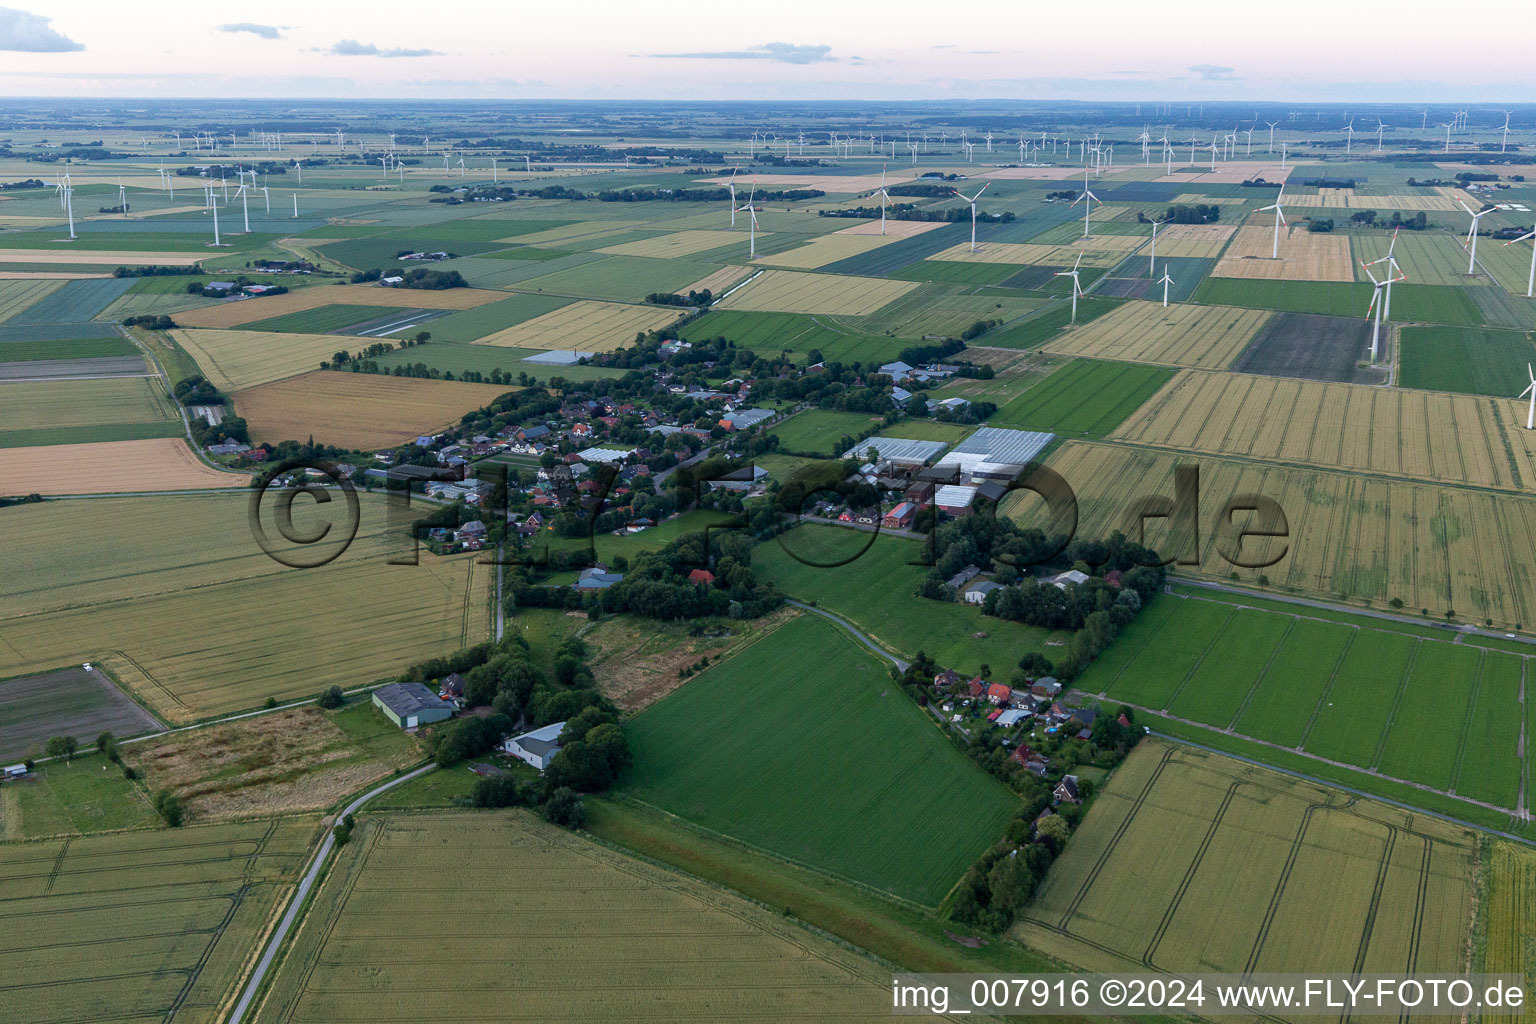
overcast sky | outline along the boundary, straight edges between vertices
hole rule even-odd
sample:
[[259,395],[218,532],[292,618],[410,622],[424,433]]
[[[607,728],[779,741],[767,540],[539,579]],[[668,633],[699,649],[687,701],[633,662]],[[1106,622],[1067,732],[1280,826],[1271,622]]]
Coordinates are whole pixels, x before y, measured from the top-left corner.
[[1191,0],[1107,0],[1079,6],[986,1],[954,6],[779,0],[770,3],[661,7],[609,0],[536,5],[470,0],[434,7],[404,0],[271,0],[244,8],[74,0],[70,3],[4,0],[27,6],[0,6],[0,95],[218,97],[730,99],[906,99],[989,98],[1120,100],[1250,100],[1376,102],[1519,102],[1536,97],[1536,3],[1504,0],[1461,9],[1412,10],[1330,0],[1253,4]]

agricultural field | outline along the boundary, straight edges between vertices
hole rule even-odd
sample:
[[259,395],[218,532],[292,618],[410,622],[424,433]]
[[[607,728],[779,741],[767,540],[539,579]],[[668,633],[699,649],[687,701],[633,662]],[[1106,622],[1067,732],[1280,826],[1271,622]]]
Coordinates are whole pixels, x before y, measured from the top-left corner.
[[234,392],[294,376],[317,369],[322,361],[328,361],[335,352],[356,344],[333,335],[276,333],[250,330],[199,330],[173,330],[169,336],[194,360],[204,376],[220,390]]
[[841,315],[868,315],[917,287],[914,283],[826,274],[812,274],[783,270],[767,270],[718,304],[718,309]]
[[[1501,840],[1490,842],[1487,900],[1484,933],[1486,937],[1480,969],[1489,972],[1503,972],[1525,975],[1528,980],[1533,971],[1528,939],[1536,927],[1536,855],[1528,846]],[[1524,1015],[1498,1015],[1486,1013],[1481,1018],[1491,1024],[1519,1021]]]
[[25,755],[40,758],[47,738],[60,735],[74,736],[84,742],[93,741],[100,732],[111,731],[120,739],[159,729],[159,723],[99,670],[87,671],[81,666],[41,674],[14,678],[0,682],[0,715],[6,723],[5,735],[0,738],[0,758],[11,762]]
[[[634,1016],[638,990],[676,1021],[838,1021],[889,1016],[889,971],[756,904],[555,828],[522,811],[491,813],[461,812],[370,816],[339,856],[253,1020],[260,1024],[318,1020],[384,1019],[420,999],[419,980],[402,971],[378,973],[379,958],[441,943],[445,931],[473,936],[474,956],[457,961],[458,984],[433,995],[433,1013],[444,1019],[484,1018],[487,1006],[514,1006],[519,1014],[537,1020],[616,1019]],[[398,879],[439,874],[444,848],[455,850],[455,883],[420,887],[411,913],[400,913]],[[594,956],[606,966],[593,972]]]
[[[510,327],[554,311],[575,301],[564,297],[522,293],[514,293],[503,299],[466,310],[453,312],[430,321],[429,331],[434,343],[466,344],[474,342]],[[418,356],[424,354],[418,351],[413,354]]]
[[1239,228],[1212,271],[1212,276],[1244,279],[1347,282],[1355,280],[1349,237],[1342,234],[1311,232],[1303,226],[1291,226],[1281,231],[1278,260],[1271,257],[1274,247],[1273,227],[1253,224]]
[[1164,258],[1189,258],[1214,259],[1220,256],[1236,229],[1233,225],[1221,224],[1166,224],[1159,228],[1156,238],[1156,251]]
[[[142,784],[126,779],[118,766],[99,753],[82,753],[69,760],[38,763],[26,777],[0,788],[0,840],[11,842],[95,834],[101,832],[160,827],[163,823]],[[92,748],[95,733],[77,738],[83,750]]]
[[[1468,254],[1458,236],[1438,231],[1406,231],[1398,233],[1393,254],[1402,270],[1410,281],[1427,285],[1449,286],[1486,285],[1486,281],[1467,276]],[[1357,260],[1371,263],[1385,257],[1393,236],[1388,230],[1376,234],[1355,234],[1352,239]],[[1500,247],[1490,239],[1478,248],[1481,259]],[[1357,264],[1355,279],[1365,284],[1370,282],[1364,267]],[[1378,279],[1383,278],[1385,264],[1370,269]],[[1456,221],[1464,219],[1461,211],[1457,208]]]
[[479,338],[476,343],[483,345],[542,350],[574,350],[586,352],[607,352],[633,343],[635,335],[667,326],[679,319],[680,311],[674,308],[579,300],[544,314]]
[[[1038,347],[1055,337],[1064,329],[1072,329],[1070,304],[1061,303],[988,332],[976,341],[978,345],[990,347],[1021,349]],[[1123,300],[1094,296],[1079,298],[1075,324],[1080,328],[1117,308]]]
[[1045,351],[1068,355],[1224,370],[1263,327],[1270,315],[1257,311],[1215,306],[1173,305],[1165,308],[1154,302],[1131,301],[1090,322],[1068,331],[1044,347]]
[[819,237],[802,245],[775,254],[760,256],[754,261],[758,264],[809,270],[821,268],[846,259],[850,259],[879,248],[895,239],[883,238],[877,234],[856,234],[834,233]]
[[[589,262],[529,278],[518,284],[519,290],[550,293],[617,302],[639,302],[645,295],[657,292],[672,292],[717,270],[718,263],[641,257],[605,255]],[[745,238],[741,242],[745,250]]]
[[1524,712],[1519,696],[1527,658],[1444,637],[1407,631],[1398,623],[1336,613],[1322,617],[1298,606],[1190,591],[1163,600],[1129,628],[1119,644],[1076,682],[1081,689],[1218,730],[1378,773],[1385,777],[1516,812],[1524,767],[1520,749]]
[[7,926],[7,956],[0,959],[0,1018],[10,1021],[98,1020],[105,1006],[120,1019],[140,1021],[169,1019],[204,1024],[222,1020],[222,1004],[231,995],[267,924],[296,881],[315,831],[313,819],[283,819],[0,845],[0,872],[7,878],[7,897],[0,916]]
[[1519,394],[1529,381],[1528,366],[1536,361],[1536,347],[1529,332],[1521,332],[1449,327],[1407,326],[1399,331],[1400,367],[1399,384],[1404,387],[1492,396],[1506,398]]
[[371,450],[389,447],[458,422],[464,413],[484,406],[512,389],[506,386],[375,374],[319,370],[234,393],[235,412],[247,420],[253,442],[315,439],[341,448]]
[[[361,519],[354,543],[334,560],[315,569],[290,569],[268,557],[252,537],[247,493],[178,497],[130,498],[22,506],[6,510],[8,537],[15,545],[12,568],[0,581],[0,677],[33,674],[87,661],[102,664],[141,701],[170,722],[181,723],[254,707],[266,700],[313,696],[334,682],[348,688],[393,677],[405,666],[476,643],[488,634],[488,589],[495,573],[469,555],[439,558],[421,550],[418,565],[386,564],[410,554],[405,522],[391,516],[383,498],[359,494]],[[326,522],[315,502],[295,503],[293,529],[308,535]],[[339,543],[329,539],[314,547],[277,546],[285,558],[313,560],[335,553]],[[261,515],[268,537],[280,537],[269,510]],[[50,542],[60,535],[76,539],[70,546]]]
[[677,289],[676,293],[680,295],[707,290],[716,296],[724,294],[729,288],[752,272],[749,268],[740,266],[726,266],[698,280]]
[[149,439],[86,443],[65,443],[26,447],[0,447],[0,481],[5,481],[5,491],[17,494],[111,494],[129,492],[244,487],[250,478],[248,474],[221,472],[198,459],[181,437],[153,437]]
[[64,282],[60,280],[34,279],[32,280],[0,280],[0,322],[4,322],[63,286]]
[[846,446],[838,447],[839,439],[849,435],[857,437],[880,425],[881,419],[864,413],[817,409],[809,409],[794,415],[773,427],[769,432],[780,439],[780,451],[792,453],[806,453],[824,456],[837,456]]
[[189,822],[197,823],[325,810],[376,781],[422,760],[422,748],[376,708],[366,693],[342,710],[324,711],[312,703],[220,725],[174,733],[123,749],[124,761],[139,772],[150,792],[168,789],[180,796]]
[[[1264,280],[1213,277],[1201,282],[1194,295],[1196,302],[1341,317],[1363,317],[1371,301],[1371,288],[1368,284],[1314,281]],[[1427,285],[1394,288],[1393,317],[1394,321],[1479,326],[1488,322],[1487,315],[1466,289]]]
[[696,341],[723,336],[738,346],[771,357],[787,351],[799,361],[809,361],[809,353],[819,352],[823,360],[846,361],[889,361],[905,344],[881,335],[859,332],[826,318],[802,314],[762,312],[713,311],[685,325],[679,332],[684,340]]
[[[1174,465],[1191,465],[1200,469],[1200,563],[1179,570],[1223,581],[1233,575],[1252,584],[1264,577],[1276,591],[1351,604],[1402,601],[1409,612],[1442,618],[1449,612],[1466,622],[1490,619],[1504,630],[1536,621],[1536,518],[1536,504],[1522,496],[1368,476],[1356,472],[1290,467],[1068,440],[1045,460],[1075,489],[1080,536],[1100,536],[1116,528],[1135,536],[1132,508],[1146,495],[1173,496]],[[1236,538],[1221,538],[1221,510],[1231,498],[1252,493],[1272,498],[1285,514],[1285,538],[1246,537],[1241,545],[1242,560],[1251,564],[1279,559],[1261,569],[1230,565],[1216,545]],[[1006,498],[1002,510],[1024,524],[1053,527],[1029,493],[1018,492]],[[1147,520],[1146,541],[1166,555],[1176,553],[1162,519]]]
[[[1517,403],[1481,400],[1468,397],[1246,375],[1184,371],[1115,431],[1115,439],[1156,446],[1349,469],[1476,486],[1518,489],[1536,478],[1536,451],[1518,420]],[[1305,418],[1288,415],[1296,409],[1316,410]]]
[[0,382],[0,448],[19,448],[41,445],[61,445],[181,437],[182,422],[158,378],[139,376],[115,378]]
[[[1400,971],[1405,962],[1424,972],[1466,970],[1466,936],[1472,924],[1478,841],[1474,832],[1217,755],[1144,740],[1113,776],[1062,857],[1058,859],[1012,935],[1085,969],[1243,972]],[[1316,928],[1319,906],[1327,906],[1328,928]]]
[[[835,626],[808,612],[702,674],[625,725],[635,757],[621,792],[779,855],[929,905],[938,903],[976,856],[997,839],[1017,799],[954,749],[923,712],[892,684],[881,663]],[[709,724],[729,719],[733,727],[704,748],[687,740]],[[823,713],[806,716],[807,702],[826,701],[828,684],[838,691]],[[895,847],[887,839],[894,833],[907,838]]]
[[404,307],[372,305],[333,304],[255,321],[243,325],[245,330],[317,334],[338,332],[347,327],[374,319],[404,312]]
[[183,327],[219,329],[231,328],[332,305],[386,306],[393,308],[409,308],[465,310],[506,298],[505,293],[473,288],[434,290],[382,288],[376,285],[335,284],[297,289],[286,293],[239,300],[223,300],[214,305],[178,314],[175,319]]
[[816,605],[847,618],[888,650],[909,657],[922,650],[940,664],[965,673],[978,673],[983,663],[995,667],[1014,665],[1027,650],[1051,655],[1051,643],[1064,637],[1016,622],[983,617],[976,606],[917,598],[915,590],[926,571],[921,542],[892,535],[871,535],[824,524],[807,523],[753,548],[753,568],[758,577],[772,582],[791,597]]
[[[1371,327],[1367,321],[1307,314],[1279,313],[1271,317],[1231,366],[1234,371],[1246,373],[1338,382],[1376,383],[1384,376],[1384,369],[1362,368],[1361,363],[1369,359]],[[1386,340],[1384,336],[1379,356],[1385,354]]]
[[1095,235],[1088,239],[1063,244],[979,242],[972,253],[968,241],[927,257],[933,262],[958,262],[969,263],[1060,266],[1070,269],[1080,256],[1082,268],[1109,268],[1118,264],[1133,250],[1147,241],[1144,237],[1125,235]]
[[1173,377],[1173,371],[1159,368],[1086,359],[1075,359],[1033,385],[1026,391],[1002,406],[988,421],[988,425],[1090,437],[1104,437]]
[[660,236],[601,248],[595,251],[613,255],[649,257],[663,259],[688,256],[717,248],[740,240],[740,234],[732,231],[700,229],[680,231]]
[[[0,364],[49,361],[76,361],[138,356],[140,350],[124,337],[115,335],[95,338],[73,338],[30,341],[0,341]],[[137,373],[150,373],[147,365],[140,357],[137,361]]]

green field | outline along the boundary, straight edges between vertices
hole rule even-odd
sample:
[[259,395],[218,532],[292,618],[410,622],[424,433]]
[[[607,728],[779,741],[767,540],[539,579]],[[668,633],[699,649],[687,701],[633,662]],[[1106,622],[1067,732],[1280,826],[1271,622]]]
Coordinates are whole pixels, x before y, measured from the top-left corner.
[[143,377],[114,378],[0,382],[0,447],[70,444],[180,436],[183,426],[158,379]]
[[[774,1020],[843,1021],[889,1014],[888,971],[772,911],[654,864],[648,864],[546,824],[526,812],[449,812],[369,816],[352,843],[341,849],[255,1020],[259,1024],[307,1021],[388,1020],[421,1000],[421,977],[410,971],[379,970],[380,961],[460,935],[468,948],[454,959],[455,983],[431,994],[430,1020],[494,1020],[502,1007],[529,1021],[637,1019],[648,1015],[641,1003],[662,1007],[668,1021]],[[408,910],[400,905],[400,879],[419,879]],[[437,866],[447,849],[456,863],[448,880]]]
[[[1040,312],[984,334],[974,343],[983,346],[1009,348],[1033,348],[1049,340],[1071,322],[1072,307],[1069,303],[1052,306]],[[1094,296],[1079,298],[1076,319],[1077,324],[1085,324],[1117,307],[1123,300]]]
[[805,314],[724,310],[711,312],[684,326],[680,333],[684,340],[696,341],[724,336],[737,346],[771,358],[787,351],[798,362],[816,362],[808,356],[817,352],[824,361],[874,361],[878,363],[894,360],[904,344],[884,335],[865,333],[843,326],[830,317]]
[[1076,358],[1001,407],[988,421],[988,425],[1010,427],[1089,437],[1104,437],[1172,378],[1175,371],[1142,364],[1126,364]]
[[[519,284],[520,289],[533,292],[545,292],[599,299],[636,302],[653,292],[673,292],[707,276],[719,268],[714,264],[643,257],[610,255],[572,268],[531,278]],[[617,239],[607,239],[603,244],[611,244]]]
[[[1017,802],[1009,791],[979,771],[941,735],[940,728],[891,681],[878,662],[834,625],[807,613],[690,682],[625,725],[636,759],[621,792],[802,864],[820,868],[926,904],[937,904],[975,857],[996,839]],[[707,731],[711,738],[707,745],[697,741]]]
[[[144,788],[126,779],[117,765],[109,763],[103,755],[92,754],[65,761],[40,764],[28,778],[0,788],[0,840],[7,842],[158,826],[160,821]],[[79,737],[83,744],[93,744],[95,733]],[[0,859],[6,848],[0,844]]]
[[397,314],[410,307],[342,304],[327,305],[260,320],[242,325],[243,330],[314,334],[335,331],[348,326],[381,317]]
[[[1350,317],[1363,317],[1371,300],[1371,285],[1354,283],[1207,278],[1195,292],[1195,301],[1200,303]],[[1446,285],[1405,284],[1394,288],[1391,316],[1398,322],[1417,322],[1472,326],[1482,325],[1487,318],[1465,289]]]
[[298,817],[171,830],[124,832],[105,836],[0,844],[0,872],[6,879],[6,898],[0,905],[0,917],[8,925],[7,956],[0,959],[0,1019],[18,1022],[98,1020],[107,1006],[112,1017],[127,1021],[174,1020],[194,1024],[214,1024],[254,950],[270,915],[295,881],[314,832],[313,821]]
[[[1001,672],[1009,672],[1023,654],[1031,650],[1051,655],[1045,640],[1062,638],[1017,622],[983,617],[976,605],[928,600],[915,596],[916,587],[928,569],[922,561],[922,542],[886,534],[878,536],[835,526],[808,523],[753,548],[753,567],[758,576],[774,583],[790,596],[845,616],[891,651],[910,657],[921,649],[941,665],[974,674],[984,663]],[[839,562],[853,560],[826,569],[807,563]]]
[[0,342],[0,362],[12,362],[42,360],[87,359],[93,358],[136,355],[139,351],[128,339],[117,336],[95,338],[65,339],[39,341],[18,341]]
[[1528,332],[1432,326],[1408,326],[1400,331],[1400,385],[1406,387],[1505,397],[1517,395],[1528,382],[1527,365],[1536,361],[1536,348]]
[[1523,708],[1518,698],[1525,661],[1535,652],[1507,653],[1471,636],[1455,642],[1443,631],[1232,596],[1194,594],[1154,603],[1076,683],[1080,689],[1280,747],[1367,770],[1433,790],[1515,809],[1524,763],[1519,753]]
[[[1425,971],[1461,971],[1473,910],[1479,843],[1475,832],[1214,754],[1148,740],[1116,771],[1010,935],[1089,971],[1329,972],[1351,964],[1356,972],[1399,972],[1406,961]],[[1328,927],[1316,927],[1321,912]]]
[[838,456],[842,450],[836,443],[844,436],[859,437],[880,424],[880,419],[865,413],[818,409],[809,409],[794,415],[771,428],[770,434],[779,438],[781,451],[824,456]]
[[424,328],[430,332],[434,343],[471,343],[495,332],[566,306],[571,300],[555,296],[518,293],[504,299],[463,310],[455,311],[434,319]]

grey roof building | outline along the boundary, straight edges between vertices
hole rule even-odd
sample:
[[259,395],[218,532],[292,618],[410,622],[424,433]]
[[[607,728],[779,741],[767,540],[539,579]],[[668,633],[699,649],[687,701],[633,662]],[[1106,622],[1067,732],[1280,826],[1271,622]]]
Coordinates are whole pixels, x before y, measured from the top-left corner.
[[452,703],[441,699],[421,682],[390,684],[373,691],[373,702],[393,721],[403,729],[411,729],[449,718],[456,708]]

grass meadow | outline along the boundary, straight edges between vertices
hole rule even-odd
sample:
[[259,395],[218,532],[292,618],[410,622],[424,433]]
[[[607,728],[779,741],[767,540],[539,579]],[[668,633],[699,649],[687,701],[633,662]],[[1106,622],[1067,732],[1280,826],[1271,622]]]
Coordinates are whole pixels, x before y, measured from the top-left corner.
[[1516,396],[1528,384],[1527,365],[1536,361],[1536,346],[1528,332],[1433,326],[1409,326],[1402,329],[1399,336],[1401,373],[1398,382],[1404,387],[1504,397]]
[[[705,672],[625,725],[636,759],[622,786],[623,793],[787,858],[929,905],[938,903],[975,857],[996,839],[1017,803],[1013,794],[978,770],[943,737],[939,727],[893,683],[876,659],[835,626],[808,612]],[[697,742],[706,731],[712,739],[707,745]]]
[[989,425],[1091,437],[1105,437],[1173,377],[1173,371],[1153,366],[1082,359],[1075,359],[1036,383],[1023,393],[1002,406],[988,421]]

